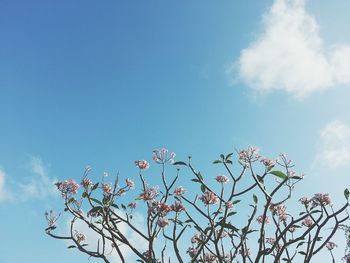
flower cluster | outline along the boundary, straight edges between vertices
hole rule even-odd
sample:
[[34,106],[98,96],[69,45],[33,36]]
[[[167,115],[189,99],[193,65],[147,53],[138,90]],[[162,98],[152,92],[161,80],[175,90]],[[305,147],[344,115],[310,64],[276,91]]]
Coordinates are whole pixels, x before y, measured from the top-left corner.
[[215,204],[219,202],[219,200],[218,196],[214,193],[210,191],[205,191],[199,199],[207,206],[208,205]]
[[140,194],[139,199],[146,201],[151,201],[156,197],[157,197],[159,193],[158,192],[158,186],[150,187],[146,186],[145,190]]
[[204,261],[204,262],[209,263],[211,263],[216,262],[217,258],[215,255],[208,252],[206,254],[205,252]]
[[157,224],[162,228],[164,228],[169,224],[168,220],[163,218],[164,217],[160,217],[158,220]]
[[84,234],[77,231],[75,231],[74,237],[78,244],[79,243],[80,243],[86,240],[86,236]]
[[113,190],[111,184],[107,183],[103,183],[102,186],[103,193],[107,195],[113,194]]
[[266,224],[270,224],[270,223],[269,219],[266,215],[265,220],[263,215],[261,215],[256,218],[258,219],[256,219],[259,224],[262,224],[264,222]]
[[244,161],[242,162],[249,163],[251,161],[259,160],[260,156],[258,153],[258,149],[255,147],[251,146],[246,149],[239,152],[239,160]]
[[174,194],[177,196],[181,196],[187,191],[181,186],[176,188],[175,187]]
[[203,243],[205,241],[206,237],[204,233],[198,233],[194,235],[191,239],[191,243],[194,244],[199,243]]
[[146,160],[136,160],[135,162],[136,168],[137,166],[140,170],[144,170],[148,169],[150,165],[149,164]]
[[330,241],[326,243],[326,247],[328,250],[332,250],[336,247],[338,247],[336,246],[338,245],[333,242]]
[[311,227],[314,225],[314,221],[311,219],[313,218],[307,217],[303,220],[302,225],[310,228]]
[[176,202],[172,205],[171,206],[172,211],[177,212],[181,212],[185,210],[185,208],[182,203],[181,203],[177,201],[174,201]]
[[84,178],[81,183],[82,186],[87,189],[88,188],[92,186],[92,181],[88,178]]
[[133,189],[135,185],[135,184],[131,179],[127,178],[126,178],[125,182],[126,180],[126,184],[129,188]]
[[50,212],[45,212],[45,217],[47,221],[49,227],[50,227],[54,226],[56,221],[57,221],[60,216],[60,214],[56,215],[53,211],[53,210],[48,211]]
[[164,148],[160,148],[162,149],[157,149],[153,150],[153,159],[156,163],[163,164],[168,163],[172,164],[174,163],[174,159],[176,156],[176,155],[173,151],[168,157],[168,150]]
[[276,160],[269,159],[267,158],[263,158],[259,161],[265,166],[266,166],[266,168],[270,169],[274,167],[276,163]]
[[187,252],[191,258],[194,258],[198,253],[198,249],[191,247],[189,248],[188,248]]
[[223,184],[224,183],[230,182],[229,181],[229,179],[224,175],[218,175],[215,179],[216,181]]
[[55,183],[55,184],[57,188],[61,193],[64,198],[68,197],[68,196],[76,194],[79,187],[79,184],[76,183],[75,180],[71,179],[69,180],[67,182],[67,180]]
[[270,210],[274,216],[278,216],[280,221],[286,222],[285,221],[287,220],[288,216],[288,214],[286,212],[286,208],[284,204],[280,204],[276,205],[275,204],[271,204],[269,208]]
[[329,194],[318,193],[314,195],[314,197],[310,200],[312,201],[312,205],[313,207],[321,205],[322,206],[326,206],[330,204],[331,204],[331,200]]

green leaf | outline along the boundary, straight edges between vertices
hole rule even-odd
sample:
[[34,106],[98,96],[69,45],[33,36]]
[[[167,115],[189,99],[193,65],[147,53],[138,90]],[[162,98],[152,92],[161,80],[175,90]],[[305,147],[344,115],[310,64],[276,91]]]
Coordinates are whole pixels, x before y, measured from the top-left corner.
[[234,211],[229,213],[228,212],[227,217],[228,217],[236,214],[237,212]]
[[233,154],[234,153],[230,153],[226,156],[225,160],[227,161]]
[[199,171],[197,174],[197,175],[200,180],[203,180],[203,177]]
[[222,154],[220,154],[221,159],[224,160],[225,156]]
[[242,201],[240,200],[236,200],[231,203],[234,205],[238,203]]
[[204,192],[206,191],[206,188],[204,184],[202,184],[201,187],[201,191]]
[[181,161],[177,161],[176,163],[175,161],[173,165],[183,165],[187,166],[187,164],[185,162]]
[[67,247],[67,249],[76,248],[76,246],[75,245],[71,245]]
[[103,208],[100,206],[95,206],[97,207],[93,207],[88,213],[88,215],[95,213],[101,210]]
[[199,182],[201,181],[195,178],[193,179],[191,179],[191,181],[195,182]]
[[212,164],[218,164],[223,162],[220,160],[216,160],[212,162],[214,163]]
[[93,186],[91,190],[92,192],[93,190],[94,192],[95,188],[96,190],[99,185],[99,183],[97,183],[94,185]]
[[256,195],[254,194],[253,196],[253,200],[256,205],[258,203],[258,199]]
[[287,175],[280,171],[271,171],[270,174],[272,174],[284,180],[287,178],[288,178]]
[[94,202],[100,205],[102,205],[102,202],[94,198],[92,198],[90,197],[89,199]]
[[346,188],[344,191],[344,195],[347,200],[349,200],[349,198],[350,194],[349,189]]

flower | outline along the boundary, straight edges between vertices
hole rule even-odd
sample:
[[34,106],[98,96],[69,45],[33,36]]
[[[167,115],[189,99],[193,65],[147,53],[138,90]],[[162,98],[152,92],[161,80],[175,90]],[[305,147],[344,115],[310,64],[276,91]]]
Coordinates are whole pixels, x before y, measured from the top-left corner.
[[172,206],[171,204],[171,209],[175,212],[181,212],[185,210],[185,208],[179,201],[175,201],[175,202]]
[[350,253],[349,253],[343,257],[342,260],[346,262],[346,263],[350,263]]
[[288,214],[286,212],[286,208],[284,204],[280,204],[276,205],[275,204],[271,204],[269,208],[273,215],[275,216],[275,215],[279,216],[279,220],[282,221],[286,221],[288,217]]
[[256,160],[260,158],[260,155],[258,153],[258,149],[256,147],[250,146],[245,150],[241,150],[239,153],[239,159],[244,162],[248,162],[252,160],[252,161]]
[[329,241],[331,242],[327,242],[326,244],[326,248],[329,250],[332,250],[336,247],[338,246],[333,242]]
[[131,179],[128,178],[124,181],[126,181],[126,185],[130,188],[134,188],[135,184],[134,183]]
[[193,244],[194,244],[198,242],[199,243],[201,243],[205,241],[206,237],[204,233],[199,233],[195,234],[193,237],[192,235],[191,242]]
[[153,150],[153,157],[152,157],[155,162],[161,164],[169,163],[172,164],[174,163],[174,159],[176,155],[174,152],[170,153],[170,156],[168,156],[168,150],[165,148],[160,148],[162,149],[157,149]]
[[171,210],[172,212],[172,208],[168,205],[165,203],[159,203],[158,206],[157,210],[162,216],[166,216]]
[[137,203],[136,202],[132,202],[127,205],[127,206],[132,209],[135,209],[137,205]]
[[277,241],[276,240],[275,238],[266,238],[265,240],[267,241],[265,242],[271,245],[275,245],[273,244]]
[[227,209],[233,208],[233,202],[232,201],[228,201],[225,203],[225,207],[229,208]]
[[214,204],[218,203],[219,199],[216,194],[210,191],[205,191],[199,199],[207,206],[208,205]]
[[195,257],[198,253],[198,249],[196,249],[191,247],[189,248],[188,248],[187,252],[191,258]]
[[137,166],[140,170],[144,170],[148,169],[150,165],[149,164],[146,160],[136,160],[135,162],[136,168]]
[[256,220],[257,220],[258,223],[262,224],[264,222],[265,224],[269,224],[270,223],[268,217],[266,216],[264,221],[264,216],[263,215],[259,215],[261,216],[258,216]]
[[260,160],[261,163],[268,168],[271,168],[275,166],[276,162],[276,161],[271,159],[265,158],[264,158]]
[[184,194],[186,190],[181,186],[179,187],[178,187],[174,189],[174,193],[176,196],[180,196]]
[[90,179],[88,178],[84,178],[81,183],[81,184],[84,188],[88,188],[93,185],[92,184],[92,183]]
[[310,228],[311,227],[313,226],[314,222],[310,217],[307,217],[303,220],[302,225],[303,225]]
[[49,227],[50,227],[54,226],[56,221],[57,221],[60,216],[60,214],[56,215],[53,211],[53,210],[48,211],[50,212],[45,212],[45,217],[47,221]]
[[299,202],[304,205],[307,205],[310,201],[307,197],[303,197],[299,199]]
[[108,183],[103,183],[102,185],[102,189],[105,195],[106,194],[112,194],[113,192],[112,186]]
[[158,186],[155,186],[150,188],[146,186],[145,190],[140,194],[139,199],[141,199],[145,201],[149,201],[153,200],[157,195],[158,197]]
[[162,228],[164,228],[169,224],[168,220],[167,220],[162,217],[161,216],[158,220],[157,224]]
[[81,242],[86,240],[86,236],[84,234],[77,231],[75,231],[74,237],[78,243],[82,243]]
[[332,202],[331,201],[329,194],[325,193],[326,194],[320,193],[316,193],[313,198],[311,200],[313,208],[314,207],[319,205],[324,206],[328,205]]
[[217,182],[222,183],[226,183],[230,180],[224,175],[219,175],[215,178]]
[[67,180],[55,183],[56,186],[61,193],[64,198],[68,196],[68,195],[72,195],[76,194],[79,187],[79,185],[74,181],[76,180],[71,179],[69,180],[67,182]]
[[217,257],[214,255],[208,252],[206,254],[205,252],[204,262],[211,263],[216,261]]

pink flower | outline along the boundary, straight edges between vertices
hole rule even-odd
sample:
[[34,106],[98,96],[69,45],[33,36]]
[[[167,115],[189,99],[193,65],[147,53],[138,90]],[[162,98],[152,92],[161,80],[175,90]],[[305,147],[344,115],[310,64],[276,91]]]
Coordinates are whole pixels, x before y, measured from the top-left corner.
[[153,200],[157,195],[158,197],[158,188],[159,187],[155,186],[150,188],[148,187],[146,187],[144,191],[140,194],[139,199],[141,199],[145,201],[149,201]]
[[274,244],[276,241],[276,239],[274,238],[266,238],[266,243],[267,243],[271,245],[275,245]]
[[326,243],[326,247],[328,250],[332,250],[336,247],[338,246],[333,242],[328,242]]
[[135,209],[137,205],[137,203],[136,202],[132,202],[128,204],[128,207],[132,209]]
[[171,204],[171,209],[175,212],[181,212],[185,210],[185,207],[182,205],[183,204],[177,201],[175,201],[175,202],[172,206]]
[[210,191],[205,191],[199,199],[207,206],[208,205],[215,204],[219,202],[219,199],[216,194]]
[[233,204],[232,201],[228,201],[225,203],[225,207],[227,207],[229,209],[233,208]]
[[124,181],[126,181],[126,185],[130,188],[134,188],[135,185],[133,181],[128,178]]
[[258,153],[258,149],[255,147],[249,146],[248,149],[244,150],[241,150],[239,153],[239,158],[241,161],[248,162],[252,160],[256,160],[260,158],[260,155]]
[[310,199],[309,201],[307,197],[303,197],[299,199],[299,202],[304,205],[307,205],[310,201]]
[[47,221],[49,227],[54,226],[56,221],[57,221],[60,216],[60,214],[56,215],[53,211],[53,210],[48,211],[50,212],[45,212],[45,217]]
[[149,164],[146,160],[136,160],[135,162],[136,168],[137,166],[140,170],[144,170],[148,169],[150,165]]
[[314,225],[314,221],[309,217],[307,217],[303,220],[302,225],[303,225],[310,228],[311,227]]
[[81,242],[86,240],[86,236],[84,234],[77,231],[75,231],[74,237],[78,243],[82,243]]
[[181,186],[179,187],[178,187],[174,189],[174,193],[176,196],[180,196],[184,194],[186,190]]
[[261,216],[258,216],[256,220],[257,220],[258,223],[262,224],[264,222],[265,224],[269,224],[270,223],[268,218],[266,215],[265,220],[264,219],[263,215],[259,215]]
[[276,162],[275,160],[267,159],[268,158],[264,158],[259,161],[268,168],[271,168],[275,166]]
[[319,205],[324,206],[331,204],[331,200],[329,194],[325,193],[326,194],[320,193],[318,193],[314,195],[315,196],[311,199],[312,203],[313,208],[314,207]]
[[92,184],[92,183],[90,179],[88,178],[84,178],[81,183],[81,184],[84,188],[88,188],[93,185]]
[[119,189],[116,194],[118,196],[123,196],[126,192],[126,190],[124,189]]
[[205,254],[204,262],[207,263],[212,263],[216,261],[217,257],[214,255],[208,252],[206,253]]
[[170,156],[168,156],[168,150],[165,148],[160,148],[162,149],[157,149],[153,150],[153,157],[152,157],[155,162],[161,164],[169,163],[172,164],[174,163],[174,159],[176,155],[174,152],[170,153]]
[[219,175],[215,178],[217,182],[222,183],[226,183],[230,180],[224,175]]
[[201,243],[205,241],[206,237],[203,233],[198,233],[194,235],[191,239],[191,243],[194,244],[198,242],[199,243]]
[[194,258],[198,253],[198,249],[196,249],[191,247],[189,248],[188,248],[187,252],[191,258]]
[[164,219],[165,218],[160,217],[158,220],[157,224],[162,228],[164,228],[169,224],[168,220]]
[[165,216],[171,211],[172,211],[171,207],[165,203],[159,203],[158,205],[158,209],[157,209],[159,213],[163,216]]
[[112,186],[108,183],[103,183],[102,185],[102,189],[105,195],[106,194],[112,194],[113,192]]
[[79,187],[79,185],[72,179],[71,178],[68,182],[67,180],[55,183],[58,189],[61,193],[64,198],[70,195],[76,194]]

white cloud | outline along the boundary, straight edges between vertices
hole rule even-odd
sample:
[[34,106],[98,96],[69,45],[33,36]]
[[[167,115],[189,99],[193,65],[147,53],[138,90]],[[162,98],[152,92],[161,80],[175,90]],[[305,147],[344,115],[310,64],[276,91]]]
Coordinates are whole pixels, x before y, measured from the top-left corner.
[[5,201],[11,200],[12,198],[12,194],[6,189],[7,185],[5,185],[6,179],[6,174],[1,168],[0,170],[0,202]]
[[345,44],[341,45],[335,45],[331,48],[327,50],[323,45],[323,41],[320,35],[318,23],[314,17],[305,10],[305,0],[275,0],[272,6],[263,18],[263,22],[264,30],[254,42],[247,48],[242,50],[238,61],[239,73],[240,78],[248,85],[252,88],[258,91],[263,92],[274,90],[283,90],[299,98],[301,98],[315,92],[328,89],[338,85],[350,85],[350,45]]
[[[97,246],[100,235],[91,229],[86,223],[81,220],[77,220],[74,224],[74,229],[86,236],[86,243],[88,244],[87,248],[91,249],[92,251],[96,251]],[[132,245],[141,251],[147,251],[147,242],[140,242],[142,240],[138,234],[132,230],[124,223],[119,223],[119,229]],[[135,213],[132,221],[134,226],[142,232],[145,233],[146,231],[144,217],[139,213]],[[136,258],[132,250],[125,245],[119,247],[127,263],[128,262],[135,262]],[[106,245],[106,253],[111,261],[111,262],[116,263],[121,263],[116,251],[111,249],[111,242],[107,240]],[[71,221],[67,219],[67,234],[70,230],[70,225]],[[71,245],[71,242],[66,241],[66,245]]]
[[338,120],[335,120],[326,125],[321,131],[319,140],[317,162],[321,161],[322,164],[327,164],[328,167],[335,168],[342,167],[350,164],[350,127]]
[[18,186],[22,189],[21,194],[21,199],[24,200],[32,198],[44,198],[51,195],[57,195],[57,191],[54,186],[55,179],[49,177],[47,172],[47,168],[39,157],[31,157],[30,166],[31,176],[27,178],[26,182],[17,182]]
[[[54,186],[54,182],[58,181],[48,175],[47,168],[39,157],[31,157],[30,164],[30,176],[25,177],[21,180],[14,179],[13,177],[9,177],[4,171],[0,169],[0,202],[9,201],[26,201],[32,199],[41,199],[45,198],[49,196],[58,196],[58,193]],[[7,178],[11,179],[9,182],[5,179]]]

